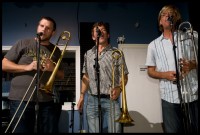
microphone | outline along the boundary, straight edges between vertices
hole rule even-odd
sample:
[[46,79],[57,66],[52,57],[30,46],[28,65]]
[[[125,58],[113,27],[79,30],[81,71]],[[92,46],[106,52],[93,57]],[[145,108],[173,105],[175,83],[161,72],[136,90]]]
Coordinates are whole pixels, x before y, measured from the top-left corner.
[[44,33],[41,32],[37,33],[37,36],[42,36],[43,34]]
[[173,22],[173,16],[169,16],[167,20],[167,21],[172,22]]
[[102,34],[99,28],[97,26],[96,28],[97,35],[99,38]]

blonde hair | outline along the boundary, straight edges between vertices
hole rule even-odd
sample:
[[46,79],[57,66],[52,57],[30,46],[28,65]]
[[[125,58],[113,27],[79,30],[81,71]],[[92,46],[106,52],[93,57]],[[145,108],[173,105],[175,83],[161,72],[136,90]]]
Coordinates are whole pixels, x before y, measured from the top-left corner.
[[164,12],[168,12],[172,13],[173,19],[173,23],[174,25],[173,30],[177,29],[178,25],[180,24],[182,20],[181,15],[178,8],[173,5],[167,5],[163,7],[160,11],[158,17],[159,30],[163,32],[163,28],[161,24],[160,26],[160,21],[161,17]]

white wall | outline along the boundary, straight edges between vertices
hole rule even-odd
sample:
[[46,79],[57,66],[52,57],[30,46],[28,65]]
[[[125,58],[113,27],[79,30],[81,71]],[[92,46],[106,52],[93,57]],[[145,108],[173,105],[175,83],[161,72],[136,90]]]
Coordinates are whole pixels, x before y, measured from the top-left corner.
[[126,62],[129,72],[129,79],[125,89],[126,91],[126,96],[128,109],[130,114],[134,121],[134,126],[132,126],[124,127],[124,133],[129,132],[163,132],[162,129],[161,125],[162,121],[161,106],[161,101],[160,97],[158,80],[149,77],[147,73],[147,69],[145,65],[146,59],[147,48],[148,44],[119,44],[119,49],[121,49],[124,53],[125,58]]

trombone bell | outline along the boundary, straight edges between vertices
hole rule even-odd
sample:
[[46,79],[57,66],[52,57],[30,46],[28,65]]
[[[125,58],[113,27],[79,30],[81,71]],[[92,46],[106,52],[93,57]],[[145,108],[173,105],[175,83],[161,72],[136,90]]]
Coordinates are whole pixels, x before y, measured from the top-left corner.
[[[128,112],[127,104],[126,95],[125,88],[124,73],[124,64],[121,64],[121,74],[122,90],[122,112],[118,120],[115,121],[117,122],[127,124],[132,124],[133,120],[134,121],[130,116]],[[118,60],[121,56],[122,58],[123,54],[121,50],[119,50],[115,49],[117,50],[113,51],[112,55],[113,59]],[[117,55],[113,55],[116,53],[120,54],[116,56]],[[113,74],[113,79],[114,77],[114,72]]]
[[125,112],[121,113],[121,115],[119,119],[115,121],[117,122],[126,124],[130,124],[128,123],[133,124],[131,123],[135,121],[130,117],[130,116],[128,112]]

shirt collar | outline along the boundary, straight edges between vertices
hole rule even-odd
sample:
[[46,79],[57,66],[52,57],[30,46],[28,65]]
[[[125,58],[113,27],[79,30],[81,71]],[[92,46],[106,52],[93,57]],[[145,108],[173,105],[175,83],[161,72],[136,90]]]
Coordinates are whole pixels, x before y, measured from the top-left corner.
[[[111,49],[111,45],[109,43],[109,45],[105,47],[101,53],[105,52],[110,49]],[[95,53],[96,51],[97,46],[96,45],[92,48],[92,52]]]
[[[163,32],[159,38],[160,42],[161,41],[164,39],[167,39],[165,38],[164,37]],[[177,31],[176,31],[173,33],[174,35],[175,38],[177,34]]]

